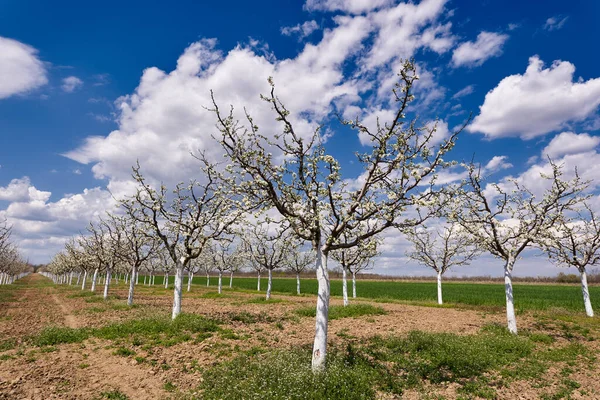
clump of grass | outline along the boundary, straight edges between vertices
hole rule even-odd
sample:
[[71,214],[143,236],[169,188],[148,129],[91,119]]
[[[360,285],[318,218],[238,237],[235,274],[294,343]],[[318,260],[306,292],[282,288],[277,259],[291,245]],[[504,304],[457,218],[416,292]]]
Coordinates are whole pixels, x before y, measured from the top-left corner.
[[343,355],[333,353],[328,356],[328,366],[325,372],[316,374],[310,369],[310,351],[279,351],[266,354],[257,354],[253,356],[242,356],[205,371],[201,388],[203,392],[201,398],[206,399],[274,399],[302,400],[306,399],[321,400],[334,400],[339,399],[350,400],[374,399],[376,394],[371,381],[376,378],[374,370],[361,362],[353,362]]
[[170,345],[192,339],[192,334],[204,335],[219,330],[218,322],[198,315],[181,313],[174,321],[167,317],[158,317],[132,320],[110,324],[106,326],[92,329],[86,328],[48,327],[30,340],[37,346],[52,346],[63,343],[79,343],[90,337],[94,337],[112,340],[124,338],[133,337],[132,341],[139,342],[141,337],[151,337],[163,344]]
[[118,390],[110,390],[112,391],[102,392],[101,395],[103,399],[112,400],[129,400],[128,396]]
[[262,297],[254,297],[250,299],[244,301],[243,303],[248,304],[270,304],[283,303],[284,301],[285,300],[272,298],[268,300],[267,301],[266,297],[260,296]]
[[16,341],[13,339],[8,339],[0,341],[0,351],[5,351],[13,349],[16,345]]
[[[329,309],[329,320],[353,317],[358,317],[366,315],[384,315],[388,313],[383,308],[369,304],[351,304],[347,306],[331,306]],[[316,313],[316,308],[311,306],[309,307],[304,307],[300,308],[295,311],[298,315],[306,317],[315,317]]]
[[77,298],[92,297],[96,296],[96,293],[89,291],[84,291],[80,292],[72,294],[65,296],[68,298]]
[[121,356],[126,357],[132,356],[136,354],[136,352],[130,349],[123,347],[118,347],[113,354]]

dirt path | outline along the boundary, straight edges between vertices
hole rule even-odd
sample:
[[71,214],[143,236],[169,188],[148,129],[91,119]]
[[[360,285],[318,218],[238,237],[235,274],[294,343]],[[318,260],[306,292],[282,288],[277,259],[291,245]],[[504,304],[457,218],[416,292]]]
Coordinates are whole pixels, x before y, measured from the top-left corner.
[[65,325],[71,328],[76,328],[81,327],[76,317],[72,313],[70,309],[61,299],[55,292],[52,297],[61,310],[65,320]]

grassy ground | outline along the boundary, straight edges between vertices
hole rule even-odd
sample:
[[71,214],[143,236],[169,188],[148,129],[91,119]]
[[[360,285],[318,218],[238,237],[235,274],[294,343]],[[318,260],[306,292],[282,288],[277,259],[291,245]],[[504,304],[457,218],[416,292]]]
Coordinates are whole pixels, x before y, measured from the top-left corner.
[[[564,285],[514,284],[515,305],[517,312],[543,310],[564,310],[578,312],[584,312],[581,290],[579,286]],[[436,282],[410,282],[370,281],[357,281],[357,293],[359,297],[381,301],[399,301],[417,304],[436,303]],[[443,294],[445,303],[449,305],[461,305],[501,310],[505,304],[504,284],[463,283],[449,282],[443,284]],[[273,278],[273,291],[288,294],[296,294],[296,280],[287,278]],[[234,277],[233,284],[235,289],[255,290],[257,286],[257,278]],[[313,295],[317,293],[317,279],[301,279],[301,286],[302,293]],[[594,308],[600,308],[600,286],[590,286],[590,294]],[[342,296],[342,284],[340,280],[331,280],[331,295]],[[206,277],[194,277],[193,285],[206,286]],[[163,276],[156,276],[155,285],[163,284]],[[223,277],[223,286],[229,287],[229,278]],[[261,290],[266,290],[266,279],[261,280]],[[216,285],[217,279],[213,277],[210,281],[211,285]],[[172,286],[173,277],[168,278]],[[184,284],[188,283],[185,277]],[[142,283],[143,277],[139,276]]]

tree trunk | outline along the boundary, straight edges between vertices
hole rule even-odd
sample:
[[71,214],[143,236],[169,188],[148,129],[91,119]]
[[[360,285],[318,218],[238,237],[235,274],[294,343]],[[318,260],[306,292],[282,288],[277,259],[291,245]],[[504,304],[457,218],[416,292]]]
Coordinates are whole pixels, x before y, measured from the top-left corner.
[[349,304],[348,298],[347,281],[347,272],[346,268],[342,266],[342,281],[343,301],[343,305],[346,306]]
[[219,270],[218,277],[218,293],[221,294],[222,292],[222,272],[223,271]]
[[97,281],[98,273],[98,269],[97,267],[94,271],[91,288],[91,292],[95,292],[96,285]]
[[299,273],[296,274],[297,286],[297,294],[299,295],[301,294],[300,283],[300,278]]
[[257,287],[257,291],[261,292],[260,291],[261,285],[261,276],[260,272],[258,272]]
[[[132,278],[129,283],[129,290],[127,303],[129,307],[133,305],[134,289],[135,286],[134,281]],[[137,267],[135,266],[133,266],[132,271],[132,277],[137,271]]]
[[234,272],[232,270],[230,273],[230,279],[229,286],[230,290],[232,288],[233,276]]
[[85,270],[84,273],[82,283],[81,290],[84,290],[85,288],[87,276],[87,270]]
[[356,272],[353,271],[352,274],[353,292],[353,298],[356,298]]
[[168,289],[168,284],[169,276],[168,272],[165,272],[164,279],[164,288],[167,289]]
[[172,314],[172,319],[175,319],[179,315],[181,311],[182,293],[182,287],[184,267],[183,258],[176,265],[176,270],[174,286],[174,300]]
[[139,270],[136,274],[136,283],[135,283],[136,285],[139,284]]
[[592,317],[595,315],[594,314],[590,298],[585,268],[584,268],[580,270],[581,278],[581,284],[583,297],[586,313],[588,317]]
[[76,285],[79,285],[81,276],[81,273],[79,273],[78,272],[77,277]]
[[144,275],[144,284],[143,282],[144,286],[147,286],[147,277],[148,276]]
[[438,304],[443,304],[442,293],[442,272],[440,269],[437,274],[437,290]]
[[505,281],[506,303],[506,310],[508,329],[512,334],[517,334],[517,323],[515,315],[514,304],[513,292],[512,281],[512,272],[514,265],[515,260],[510,258],[506,262],[504,271]]
[[327,255],[323,253],[320,241],[317,245],[315,266],[318,284],[318,293],[316,311],[316,323],[315,334],[312,357],[312,368],[313,372],[319,372],[324,370],[325,366],[327,346],[328,321],[328,317],[330,294],[330,283],[327,268]]
[[209,287],[210,285],[210,275],[207,271],[206,276],[207,282],[206,286]]
[[107,270],[104,288],[104,292],[103,296],[104,300],[106,300],[108,296],[109,287],[110,285],[112,271],[109,267]]
[[188,274],[187,291],[189,292],[191,290],[191,286],[193,275],[192,271],[190,270],[189,269]]
[[268,279],[266,295],[266,300],[270,300],[272,287],[272,269],[268,269]]

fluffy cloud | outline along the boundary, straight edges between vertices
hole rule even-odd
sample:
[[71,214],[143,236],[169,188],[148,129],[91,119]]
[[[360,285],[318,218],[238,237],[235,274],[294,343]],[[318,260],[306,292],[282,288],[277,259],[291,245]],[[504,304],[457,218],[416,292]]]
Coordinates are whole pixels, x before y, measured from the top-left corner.
[[458,99],[466,96],[473,93],[474,91],[474,85],[469,85],[457,92],[452,96],[452,99]]
[[20,179],[13,179],[6,187],[0,187],[0,200],[11,202],[28,202],[39,201],[46,202],[50,197],[51,193],[37,190],[35,187],[31,186],[30,180],[27,176]]
[[600,143],[600,137],[590,135],[586,133],[578,134],[571,132],[562,132],[554,137],[542,152],[542,156],[555,159],[564,155],[571,154],[582,153],[594,150]]
[[319,28],[319,26],[316,21],[312,20],[311,21],[307,21],[302,24],[298,24],[294,26],[290,27],[281,27],[281,33],[286,36],[290,36],[297,35],[300,40],[306,38]]
[[66,92],[68,93],[72,93],[83,85],[83,81],[79,78],[75,76],[70,76],[68,77],[63,79],[62,82],[61,89]]
[[482,65],[487,59],[494,57],[499,57],[502,53],[502,48],[509,35],[483,31],[477,37],[475,42],[468,41],[463,43],[454,50],[452,57],[452,63],[454,67],[466,66],[471,67]]
[[544,68],[544,63],[535,55],[529,59],[529,64],[524,75],[512,75],[505,78],[494,89],[487,93],[479,114],[467,129],[472,132],[480,132],[491,138],[518,136],[524,139],[530,139],[559,129],[569,122],[582,120],[592,115],[600,103],[600,77],[586,81],[580,80],[573,82],[575,66],[567,61],[556,61],[548,68]]
[[0,99],[7,98],[13,95],[24,93],[44,85],[48,82],[46,69],[43,63],[38,57],[38,51],[32,47],[12,39],[0,37],[0,76],[3,77],[0,81]]

